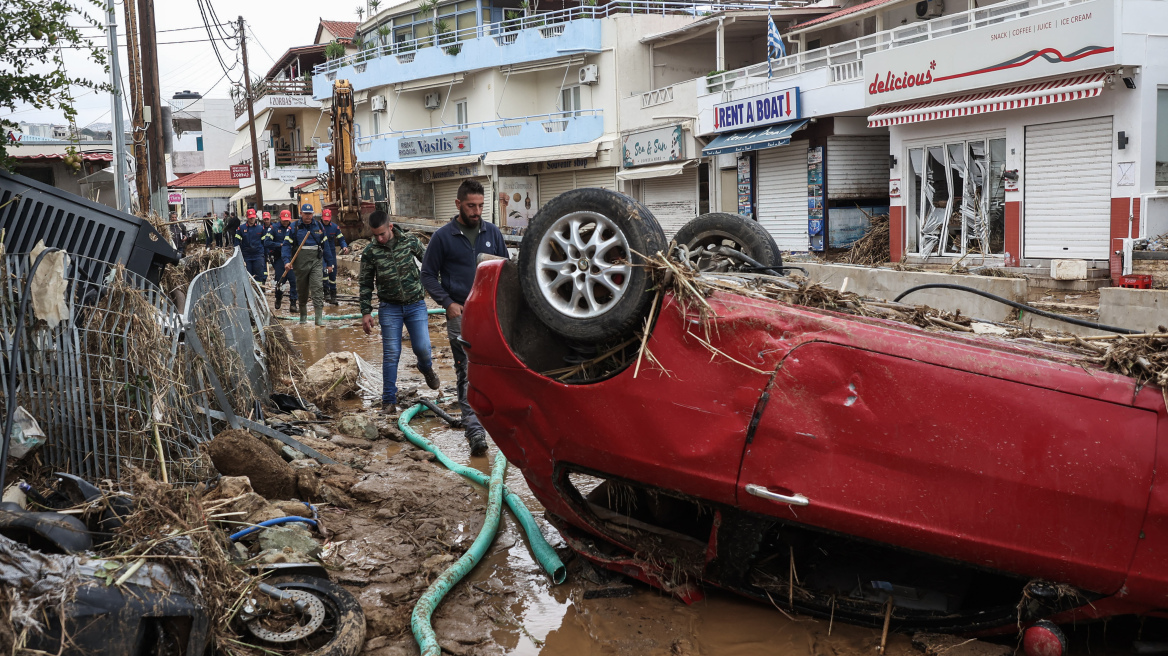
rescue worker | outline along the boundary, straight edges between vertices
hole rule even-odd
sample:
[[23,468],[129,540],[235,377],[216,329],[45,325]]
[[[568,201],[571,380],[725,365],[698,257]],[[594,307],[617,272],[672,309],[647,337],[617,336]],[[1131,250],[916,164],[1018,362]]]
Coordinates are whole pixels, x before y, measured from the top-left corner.
[[296,282],[299,292],[299,307],[300,319],[302,323],[307,321],[307,303],[310,295],[312,299],[316,326],[323,326],[324,296],[322,282],[322,273],[327,273],[335,269],[336,264],[335,255],[331,243],[325,235],[324,226],[314,219],[314,208],[312,204],[306,203],[301,206],[300,220],[294,224],[285,238],[283,249],[286,271],[295,271]]
[[266,282],[267,276],[267,265],[264,255],[265,246],[263,239],[265,232],[262,226],[256,221],[256,211],[248,208],[245,222],[238,227],[235,232],[235,243],[240,247],[247,271],[256,281],[262,284]]
[[[348,254],[350,250],[346,241],[338,226],[332,222],[331,210],[326,208],[322,212],[322,220],[326,236],[331,243],[334,253],[341,254]],[[337,298],[336,275],[337,277],[336,266],[324,277],[323,284],[327,305],[338,305]]]
[[294,307],[297,303],[297,292],[295,276],[285,270],[286,261],[283,255],[283,247],[285,240],[291,229],[292,216],[290,210],[281,210],[279,223],[274,223],[269,234],[270,238],[268,244],[270,260],[276,277],[275,290],[275,308],[280,310],[284,293],[283,286],[284,281],[289,284],[289,295],[290,307]]

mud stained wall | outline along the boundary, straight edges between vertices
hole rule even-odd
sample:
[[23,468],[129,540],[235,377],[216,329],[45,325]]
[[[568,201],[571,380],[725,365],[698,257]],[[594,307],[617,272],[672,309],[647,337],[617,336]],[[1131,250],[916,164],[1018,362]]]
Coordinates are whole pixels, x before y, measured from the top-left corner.
[[433,218],[433,205],[431,185],[423,183],[420,174],[411,172],[398,171],[394,172],[395,180],[393,185],[394,193],[393,198],[394,202],[391,213],[397,216],[427,218]]

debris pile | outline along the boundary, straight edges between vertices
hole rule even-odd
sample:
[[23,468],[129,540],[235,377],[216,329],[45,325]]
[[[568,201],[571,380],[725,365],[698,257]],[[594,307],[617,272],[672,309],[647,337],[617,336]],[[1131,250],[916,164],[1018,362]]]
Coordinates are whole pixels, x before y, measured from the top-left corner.
[[874,266],[888,262],[891,258],[890,245],[890,220],[887,214],[868,215],[869,225],[868,230],[863,237],[853,242],[845,258],[846,263],[862,266]]
[[1168,232],[1157,236],[1134,240],[1132,246],[1133,250],[1150,251],[1168,251]]

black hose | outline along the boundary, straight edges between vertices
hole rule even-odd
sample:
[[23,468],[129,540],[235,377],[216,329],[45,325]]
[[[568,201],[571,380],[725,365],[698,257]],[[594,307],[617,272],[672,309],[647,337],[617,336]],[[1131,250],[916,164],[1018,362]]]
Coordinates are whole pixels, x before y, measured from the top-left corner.
[[1046,311],[968,286],[945,283],[931,283],[911,287],[897,296],[892,302],[900,302],[902,298],[916,291],[933,288],[950,289],[967,292],[991,299],[1017,309],[1027,311],[1037,315],[1064,322],[1101,331],[1123,334],[1138,334],[1142,331],[1100,324]]
[[0,435],[0,492],[5,489],[8,456],[16,406],[16,373],[19,347],[22,339],[31,282],[43,258],[50,253],[60,251],[60,248],[51,247],[43,250],[37,257],[30,268],[23,286],[21,298],[16,317],[16,324],[13,334],[13,340],[9,364],[9,375],[6,388],[6,414],[3,431]]
[[424,398],[419,401],[436,414],[452,427],[457,428],[462,427],[463,423],[461,419],[457,419],[452,416],[440,408],[437,404],[430,400]]

